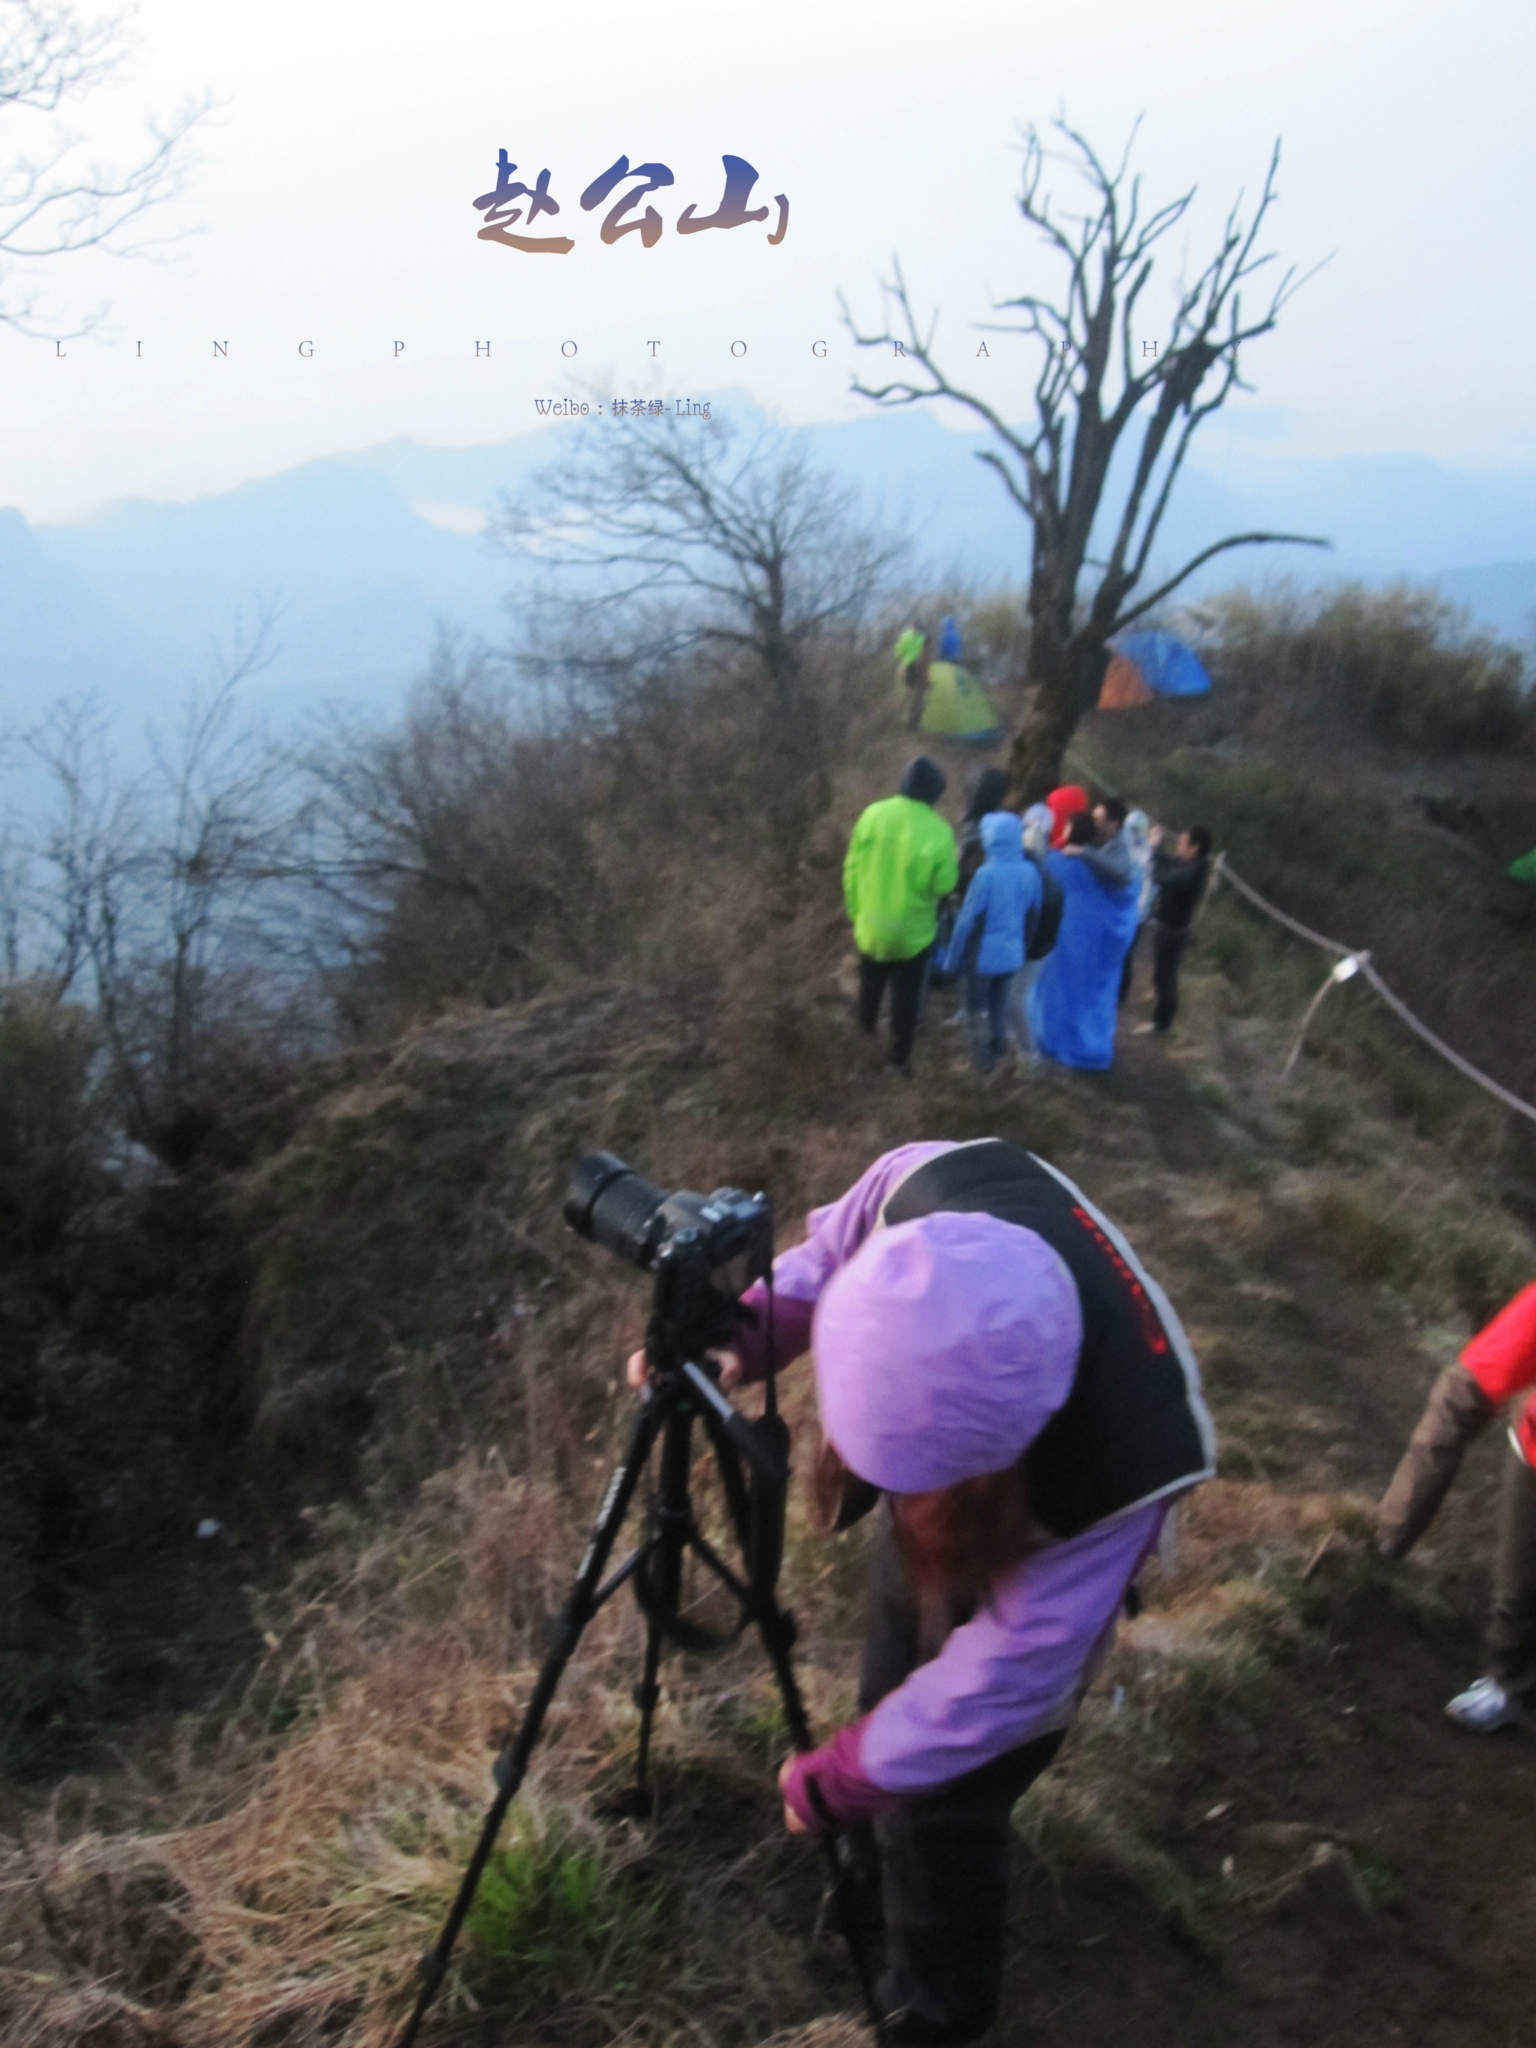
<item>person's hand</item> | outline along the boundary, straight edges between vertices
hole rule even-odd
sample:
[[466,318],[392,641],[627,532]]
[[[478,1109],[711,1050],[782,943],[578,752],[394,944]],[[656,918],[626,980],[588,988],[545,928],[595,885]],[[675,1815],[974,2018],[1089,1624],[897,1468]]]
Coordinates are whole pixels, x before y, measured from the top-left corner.
[[1161,844],[1164,837],[1164,827],[1160,824],[1154,824],[1150,829],[1147,836],[1148,847],[1156,848]]
[[[784,1802],[784,1819],[787,1832],[796,1835],[804,1835],[810,1832],[798,1813],[785,1797]],[[796,1759],[792,1756],[785,1760],[778,1773],[778,1783],[782,1794]]]
[[[738,1354],[730,1349],[706,1354],[720,1363],[719,1384],[723,1390],[730,1390],[741,1384],[745,1368]],[[650,1375],[645,1351],[643,1347],[630,1354],[625,1367],[625,1380],[629,1390],[637,1392],[643,1389],[648,1382]]]

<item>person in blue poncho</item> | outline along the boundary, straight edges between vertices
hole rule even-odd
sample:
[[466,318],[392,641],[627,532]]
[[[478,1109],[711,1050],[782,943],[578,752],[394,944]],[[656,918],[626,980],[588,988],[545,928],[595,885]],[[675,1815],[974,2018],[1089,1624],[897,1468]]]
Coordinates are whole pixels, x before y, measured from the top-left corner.
[[945,614],[941,620],[938,658],[944,662],[958,663],[961,658],[962,645],[961,636],[953,615]]
[[1105,1070],[1112,1064],[1120,982],[1124,961],[1138,925],[1139,880],[1128,872],[1123,882],[1102,877],[1103,858],[1091,864],[1082,856],[1094,843],[1093,821],[1086,812],[1072,818],[1065,850],[1047,855],[1047,868],[1063,889],[1064,907],[1058,938],[1030,994],[1026,1015],[1038,1052],[1062,1064],[1089,1070]]

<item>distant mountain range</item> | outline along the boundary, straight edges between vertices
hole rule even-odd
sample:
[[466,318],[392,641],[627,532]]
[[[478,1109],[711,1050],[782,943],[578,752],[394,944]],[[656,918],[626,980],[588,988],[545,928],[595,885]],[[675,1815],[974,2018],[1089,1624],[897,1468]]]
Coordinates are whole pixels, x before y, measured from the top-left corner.
[[[503,599],[526,585],[527,569],[497,552],[482,531],[496,498],[558,453],[563,425],[483,448],[428,448],[406,440],[328,458],[187,503],[121,500],[71,525],[32,527],[16,510],[0,511],[0,715],[7,725],[37,716],[61,694],[94,689],[110,707],[142,719],[169,713],[207,663],[209,645],[248,629],[261,599],[282,599],[278,655],[251,691],[279,722],[325,699],[390,708],[426,662],[440,624],[497,640],[510,630]],[[1470,474],[1410,455],[1285,464],[1268,454],[1222,476],[1193,467],[1178,482],[1158,553],[1170,568],[1224,533],[1260,527],[1331,536],[1332,553],[1290,548],[1236,551],[1203,570],[1191,594],[1286,573],[1305,583],[1345,576],[1422,579],[1471,610],[1484,627],[1526,643],[1536,623],[1536,471]],[[908,528],[932,581],[953,575],[973,587],[1026,577],[1029,534],[993,476],[974,459],[984,440],[946,430],[930,412],[914,410],[805,429],[811,454],[860,488],[870,512]],[[724,393],[716,410],[749,403]]]

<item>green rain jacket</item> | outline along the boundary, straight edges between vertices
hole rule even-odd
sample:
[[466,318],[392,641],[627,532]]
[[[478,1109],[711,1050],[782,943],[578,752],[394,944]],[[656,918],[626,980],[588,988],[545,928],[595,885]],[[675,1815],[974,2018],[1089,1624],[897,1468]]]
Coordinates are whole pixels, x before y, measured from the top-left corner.
[[867,806],[854,828],[844,865],[845,901],[859,952],[879,961],[897,961],[912,958],[934,942],[938,903],[958,886],[957,843],[950,825],[930,805],[898,794]]

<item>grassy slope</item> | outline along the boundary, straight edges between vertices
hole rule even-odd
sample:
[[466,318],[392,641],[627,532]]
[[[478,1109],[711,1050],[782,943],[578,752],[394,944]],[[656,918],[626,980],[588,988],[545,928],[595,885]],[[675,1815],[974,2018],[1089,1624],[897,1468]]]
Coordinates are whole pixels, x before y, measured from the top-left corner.
[[[732,988],[679,1034],[676,1004],[609,989],[432,1026],[305,1083],[240,1193],[258,1271],[242,1347],[269,1472],[323,1481],[354,1412],[366,1504],[318,1516],[315,1552],[291,1594],[262,1606],[266,1650],[238,1701],[123,1769],[69,1781],[0,1844],[0,2011],[14,2043],[384,2043],[400,2015],[411,1963],[445,1909],[488,1791],[489,1748],[519,1703],[626,1416],[615,1367],[644,1313],[641,1284],[563,1234],[556,1199],[565,1161],[594,1141],[628,1152],[668,1184],[766,1184],[787,1218],[839,1190],[878,1149],[912,1136],[999,1133],[1046,1152],[1124,1223],[1181,1309],[1203,1361],[1224,1447],[1222,1476],[1188,1508],[1178,1569],[1153,1583],[1061,1764],[1020,1808],[1018,1915],[1005,2041],[1509,2043],[1525,2024],[1527,1971],[1512,1912],[1536,1878],[1527,1820],[1536,1767],[1526,1748],[1461,1740],[1438,1719],[1442,1700],[1471,1674],[1498,1446],[1481,1447],[1421,1558],[1393,1577],[1370,1563],[1359,1534],[1432,1375],[1488,1304],[1532,1270],[1532,1241],[1501,1199],[1518,1167],[1498,1119],[1342,990],[1289,1090],[1274,1085],[1318,965],[1218,900],[1188,972],[1186,1028],[1171,1046],[1126,1038],[1112,1075],[959,1073],[939,1002],[912,1090],[887,1083],[848,1019],[835,908],[813,908],[747,958]],[[670,1665],[659,1725],[663,1809],[652,1827],[599,1819],[600,1792],[625,1772],[639,1623],[622,1601],[603,1617],[562,1691],[517,1823],[444,2008],[490,2015],[459,2039],[597,2041],[618,2032],[744,2044],[799,2027],[830,2048],[854,1993],[836,1942],[816,1936],[819,1866],[779,1832],[770,1766],[783,1740],[756,1656]],[[852,1702],[861,1536],[814,1544],[797,1510],[786,1572],[813,1719],[829,1726]],[[406,1513],[391,1505],[466,1440]]]

